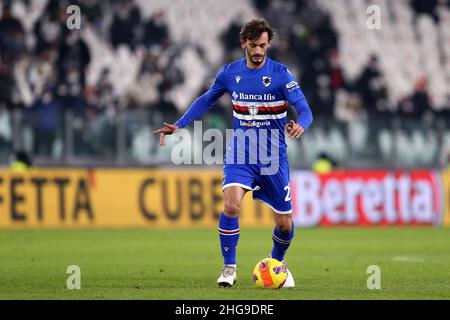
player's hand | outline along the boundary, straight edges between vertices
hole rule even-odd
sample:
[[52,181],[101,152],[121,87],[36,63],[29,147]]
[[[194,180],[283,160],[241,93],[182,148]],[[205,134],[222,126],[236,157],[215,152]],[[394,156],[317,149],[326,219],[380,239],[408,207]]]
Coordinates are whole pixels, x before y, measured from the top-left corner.
[[293,120],[290,120],[286,125],[286,130],[288,134],[289,137],[293,139],[297,139],[301,136],[304,131],[304,129],[297,123]]
[[174,124],[171,124],[164,122],[164,127],[153,131],[154,134],[160,134],[160,146],[164,146],[165,144],[165,135],[170,135],[174,133],[178,128],[179,127]]

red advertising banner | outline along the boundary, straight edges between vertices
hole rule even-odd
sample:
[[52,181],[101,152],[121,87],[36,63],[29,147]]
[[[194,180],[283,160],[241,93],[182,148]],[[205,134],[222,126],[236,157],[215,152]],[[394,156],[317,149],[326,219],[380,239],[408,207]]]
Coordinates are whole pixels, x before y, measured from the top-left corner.
[[300,227],[308,227],[321,225],[433,225],[441,223],[443,212],[443,191],[439,172],[431,170],[401,171],[372,170],[354,171],[344,170],[320,175],[310,171],[300,171],[294,172],[291,178],[292,197],[294,209],[294,223]]

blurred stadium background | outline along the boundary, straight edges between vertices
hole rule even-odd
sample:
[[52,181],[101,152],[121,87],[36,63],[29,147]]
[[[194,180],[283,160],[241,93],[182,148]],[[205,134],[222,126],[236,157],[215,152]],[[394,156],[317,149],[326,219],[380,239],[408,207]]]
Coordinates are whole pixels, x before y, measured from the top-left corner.
[[[447,166],[450,149],[450,13],[448,1],[367,1],[361,0],[341,1],[143,1],[18,1],[3,1],[1,25],[0,122],[0,159],[6,165],[15,149],[28,152],[36,165],[139,165],[170,164],[170,154],[161,149],[151,131],[165,121],[175,121],[194,99],[208,87],[222,64],[242,56],[238,36],[242,23],[253,17],[266,17],[278,31],[270,57],[281,60],[291,68],[300,81],[315,115],[314,127],[301,140],[290,144],[289,151],[297,160],[291,163],[295,168],[309,168],[321,152],[325,151],[341,166],[346,168],[375,167],[413,167],[442,168]],[[231,110],[226,96],[205,117],[205,125],[223,129],[231,127]],[[78,4],[83,16],[81,31],[67,30],[67,7],[71,4]],[[381,8],[381,30],[368,30],[366,9],[372,3]]]
[[[171,161],[171,142],[164,148],[159,147],[159,138],[151,133],[165,121],[172,123],[181,116],[193,100],[207,89],[223,64],[243,56],[238,35],[241,25],[252,18],[266,18],[277,31],[269,56],[289,66],[298,79],[313,111],[314,123],[299,141],[287,141],[292,175],[294,219],[297,226],[362,225],[414,225],[439,226],[450,223],[450,0],[174,0],[81,0],[77,1],[17,0],[0,2],[0,228],[132,227],[207,226],[205,238],[189,238],[194,235],[183,229],[179,239],[169,230],[166,236],[177,250],[176,262],[188,251],[182,242],[204,246],[214,237],[218,214],[222,208],[221,166],[175,166]],[[347,246],[361,243],[347,258],[361,257],[364,244],[370,249],[379,244],[378,255],[393,254],[401,261],[431,261],[438,271],[423,295],[432,297],[435,289],[448,299],[448,254],[450,246],[448,232],[443,230],[386,230],[380,227],[379,231],[317,231],[317,239],[306,229],[305,241],[326,258],[323,263],[337,262],[328,249],[342,252]],[[136,260],[150,248],[139,246],[145,237],[158,241],[152,234],[123,232],[123,243],[118,233],[74,233],[70,231],[38,234],[15,230],[2,230],[0,240],[7,244],[0,253],[6,262],[19,252],[27,259],[39,254],[43,258],[39,267],[45,273],[54,258],[45,248],[52,247],[61,266],[71,259],[63,254],[66,247],[78,253],[79,262],[94,263],[88,258],[106,252],[118,255],[109,245],[131,252],[121,258],[132,260],[136,265],[120,264],[134,272],[145,272],[144,262],[162,272],[163,268],[151,260]],[[35,286],[21,287],[24,273],[33,278],[25,265],[19,263],[13,267],[3,263],[3,283],[9,285],[0,297],[34,297],[61,297],[53,292],[36,293]],[[203,117],[203,128],[231,129],[232,113],[227,95]],[[272,222],[269,209],[246,198],[241,219],[244,226],[271,228]],[[302,266],[304,282],[319,290],[317,277],[298,248],[299,259],[290,261]],[[66,25],[69,5],[77,5],[82,13],[81,30],[69,30]],[[369,5],[377,5],[381,11],[381,29],[370,30],[367,26]],[[180,274],[173,286],[187,286],[181,279],[194,268],[186,257],[187,270],[171,269]],[[332,295],[314,296],[336,298],[344,291],[357,298],[350,281],[348,286],[338,287]],[[214,242],[207,257],[221,265]],[[412,281],[391,265],[398,283]],[[421,297],[421,292],[407,285],[405,297]],[[260,249],[255,240],[246,248],[243,239],[242,253]],[[201,140],[193,140],[192,153],[202,152]],[[345,279],[350,269],[339,260],[336,265],[342,267],[341,279]],[[324,237],[336,246],[314,247]],[[256,262],[256,255],[241,259],[250,265]],[[322,269],[322,260],[315,259],[314,268]],[[215,266],[201,265],[206,275]],[[101,259],[97,266],[104,269],[109,262]],[[88,239],[81,248],[77,246],[77,239]],[[98,286],[116,286],[97,279]],[[169,256],[161,258],[171,271]],[[306,249],[306,257],[314,257],[315,251]],[[202,285],[208,287],[215,282],[203,279]],[[139,297],[130,290],[123,297]],[[33,243],[29,250],[21,252],[26,243]],[[87,297],[111,297],[95,293]],[[292,108],[289,117],[294,119],[296,111]],[[165,297],[178,296],[167,290]],[[201,289],[195,296],[206,297]],[[363,242],[369,234],[373,242]],[[395,298],[395,288],[387,298]],[[428,260],[424,252],[435,255]],[[399,251],[390,246],[397,242]]]

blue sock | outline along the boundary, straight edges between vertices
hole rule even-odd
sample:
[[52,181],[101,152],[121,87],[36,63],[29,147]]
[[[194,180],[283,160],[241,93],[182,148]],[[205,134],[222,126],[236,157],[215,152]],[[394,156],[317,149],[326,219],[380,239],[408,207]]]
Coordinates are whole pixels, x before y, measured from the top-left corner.
[[274,246],[271,253],[271,257],[280,261],[283,261],[285,253],[289,247],[294,235],[294,226],[292,223],[292,227],[290,232],[288,233],[284,233],[276,226],[275,225],[273,236],[273,240]]
[[227,216],[222,212],[219,218],[219,225],[218,229],[221,247],[223,258],[224,256],[224,264],[236,264],[236,248],[239,238],[240,230],[239,228],[238,217],[231,218]]

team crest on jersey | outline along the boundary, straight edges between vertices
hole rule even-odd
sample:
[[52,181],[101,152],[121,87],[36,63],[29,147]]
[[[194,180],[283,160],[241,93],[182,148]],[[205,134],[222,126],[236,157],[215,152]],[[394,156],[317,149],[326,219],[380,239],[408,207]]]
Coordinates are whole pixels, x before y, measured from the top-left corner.
[[249,106],[248,109],[250,115],[254,117],[255,116],[258,114],[258,106],[256,105],[251,105],[253,106]]
[[264,85],[264,86],[268,87],[271,83],[271,77],[265,76],[262,77],[262,81]]

